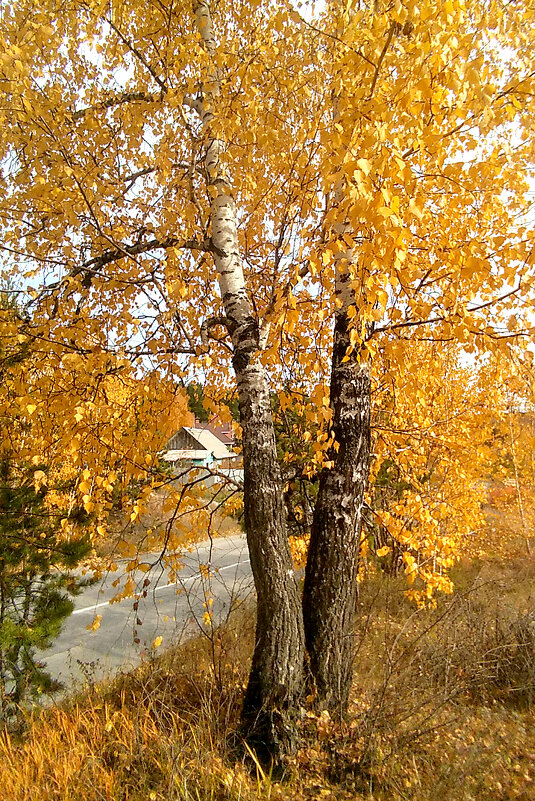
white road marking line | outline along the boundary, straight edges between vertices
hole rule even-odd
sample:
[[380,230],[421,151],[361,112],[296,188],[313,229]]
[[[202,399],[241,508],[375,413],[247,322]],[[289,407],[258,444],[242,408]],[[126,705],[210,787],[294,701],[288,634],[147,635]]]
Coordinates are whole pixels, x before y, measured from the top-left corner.
[[[178,586],[202,577],[202,573],[198,573],[194,575],[187,577],[176,582],[158,586],[154,589],[153,593],[172,587]],[[77,609],[72,612],[70,616],[94,611],[99,608],[103,607],[110,606],[110,601],[102,602],[81,609]],[[224,570],[233,568],[243,564],[250,563],[250,559],[245,559],[238,562],[215,569],[218,574]]]

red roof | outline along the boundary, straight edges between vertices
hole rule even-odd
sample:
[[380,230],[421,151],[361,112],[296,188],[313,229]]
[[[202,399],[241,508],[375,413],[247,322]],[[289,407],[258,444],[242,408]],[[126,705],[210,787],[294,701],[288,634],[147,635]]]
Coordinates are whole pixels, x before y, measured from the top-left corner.
[[230,446],[234,445],[235,439],[232,424],[232,422],[222,422],[218,417],[214,416],[209,422],[202,422],[196,419],[195,418],[194,427],[195,429],[206,430],[210,432],[220,439],[225,445]]

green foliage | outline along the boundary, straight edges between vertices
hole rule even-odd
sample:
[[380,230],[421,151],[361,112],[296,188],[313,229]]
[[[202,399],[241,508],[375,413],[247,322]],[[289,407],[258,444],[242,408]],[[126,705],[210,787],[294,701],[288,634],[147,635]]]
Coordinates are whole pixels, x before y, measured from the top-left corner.
[[66,513],[56,508],[48,509],[45,501],[47,493],[45,482],[39,487],[35,480],[35,475],[45,476],[44,470],[17,466],[12,456],[4,453],[0,466],[0,717],[9,721],[25,700],[37,698],[43,692],[49,693],[59,689],[59,684],[53,680],[37,657],[37,652],[46,649],[59,634],[63,623],[73,610],[72,597],[87,583],[72,572],[91,549],[87,534],[73,538],[64,535],[59,520]]
[[388,495],[390,499],[394,498],[398,501],[402,496],[404,491],[411,489],[411,485],[401,476],[399,468],[392,459],[384,459],[379,469],[375,478],[374,485],[375,492],[379,499],[381,495]]
[[202,422],[208,422],[210,414],[204,405],[204,390],[202,384],[195,382],[190,382],[186,387],[187,397],[189,410],[193,413],[198,420]]

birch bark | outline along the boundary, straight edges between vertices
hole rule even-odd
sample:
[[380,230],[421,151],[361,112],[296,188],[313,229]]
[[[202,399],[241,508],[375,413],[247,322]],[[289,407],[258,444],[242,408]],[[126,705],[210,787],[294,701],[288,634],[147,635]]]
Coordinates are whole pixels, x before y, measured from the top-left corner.
[[[237,210],[221,165],[221,157],[225,149],[225,142],[211,135],[211,126],[217,111],[219,84],[216,66],[204,87],[201,113],[206,146],[205,167],[208,182],[214,193],[211,209],[211,232],[215,266],[233,348],[233,366],[236,374],[242,432],[244,471],[244,511],[246,532],[257,597],[256,639],[243,710],[243,719],[248,739],[262,755],[276,758],[294,747],[295,734],[292,717],[298,706],[303,680],[304,637],[300,596],[293,568],[287,535],[282,480],[277,454],[267,377],[259,356],[259,326],[248,297],[238,239]],[[216,47],[209,0],[200,0],[195,7],[197,26],[207,52],[214,58]]]
[[353,670],[355,613],[356,609],[358,560],[361,520],[364,493],[368,478],[370,449],[370,374],[369,365],[358,350],[353,352],[348,361],[343,361],[350,344],[350,327],[347,308],[343,306],[336,314],[332,359],[331,383],[332,435],[339,449],[332,448],[328,456],[334,466],[323,469],[314,513],[306,568],[303,601],[305,637],[309,668],[318,707],[342,715],[347,707]]
[[[370,368],[364,348],[358,345],[351,349],[351,327],[349,309],[357,304],[351,267],[355,254],[343,244],[343,233],[354,233],[343,219],[334,227],[341,246],[335,261],[335,289],[338,308],[335,314],[331,368],[330,399],[333,444],[326,458],[332,466],[322,470],[318,495],[314,511],[305,575],[303,602],[306,648],[310,682],[313,686],[317,707],[342,715],[347,707],[352,678],[354,655],[354,633],[357,591],[358,558],[363,500],[369,472],[371,387]],[[344,180],[341,176],[333,192],[333,208],[342,206],[345,188]],[[333,122],[339,119],[339,97],[333,96]],[[339,21],[337,36],[343,36],[343,20]]]

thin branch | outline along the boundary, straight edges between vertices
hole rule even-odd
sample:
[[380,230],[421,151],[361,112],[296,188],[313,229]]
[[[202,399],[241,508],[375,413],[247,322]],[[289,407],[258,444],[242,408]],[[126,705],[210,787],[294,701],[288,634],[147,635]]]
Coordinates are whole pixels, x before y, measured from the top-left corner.
[[76,121],[82,119],[88,114],[93,111],[104,110],[120,105],[131,102],[143,102],[152,103],[159,102],[162,98],[162,94],[153,94],[141,92],[126,92],[119,95],[115,95],[101,102],[76,111],[71,116],[71,120]]
[[[222,326],[230,333],[232,322],[227,316],[213,316],[204,320],[201,326],[200,333],[202,345],[202,352],[209,352],[209,340],[211,329],[217,326]],[[225,343],[218,339],[219,342]]]
[[335,35],[326,31],[320,29],[302,17],[299,13],[294,11],[299,17],[301,23],[320,35],[335,41],[356,54],[370,65],[376,68],[376,64],[371,60],[359,49],[353,47]]
[[373,96],[375,88],[383,61],[390,46],[393,37],[399,25],[393,22],[388,32],[386,41],[375,68],[375,72],[373,77],[369,95],[366,99],[370,101]]
[[265,310],[262,322],[262,329],[270,325],[269,317],[273,312],[278,302],[285,299],[289,294],[292,289],[296,286],[298,282],[307,276],[309,272],[309,265],[306,261],[301,267],[298,273],[297,278],[288,280],[284,287],[277,291],[273,292],[269,303]]
[[161,79],[152,66],[143,55],[124,35],[111,19],[105,18],[107,23],[116,34],[126,47],[130,50],[149,72],[154,79],[162,89],[165,94],[167,91],[167,86],[164,80]]
[[433,324],[439,322],[446,322],[445,318],[441,317],[436,317],[434,318],[430,318],[426,320],[415,320],[407,321],[400,323],[378,327],[374,329],[374,333],[380,333],[384,331],[416,326]]
[[482,309],[487,308],[495,304],[505,300],[509,297],[516,294],[530,285],[528,282],[519,281],[518,286],[512,289],[506,293],[502,295],[492,299],[488,301],[475,306],[469,307],[467,305],[467,311],[471,312],[478,311]]

